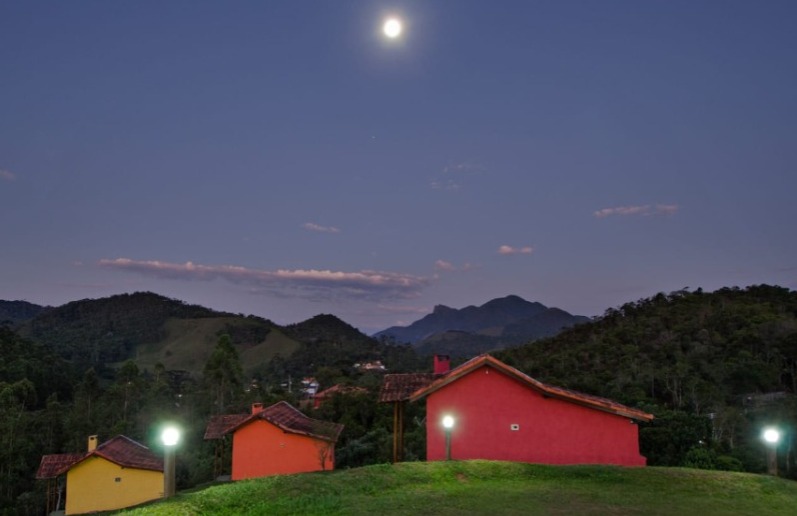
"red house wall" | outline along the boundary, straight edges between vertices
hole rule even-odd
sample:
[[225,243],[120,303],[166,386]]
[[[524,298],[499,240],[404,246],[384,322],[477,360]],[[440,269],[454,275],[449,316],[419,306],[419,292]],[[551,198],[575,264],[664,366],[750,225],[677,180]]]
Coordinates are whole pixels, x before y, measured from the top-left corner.
[[[638,427],[627,418],[556,399],[543,397],[540,393],[492,368],[484,366],[430,394],[427,399],[427,460],[442,460],[446,458],[444,429],[441,422],[444,415],[455,417],[455,425],[451,432],[451,459],[483,459],[552,464],[609,464],[629,466],[644,466],[647,460],[638,453]],[[512,430],[510,425],[518,425],[518,430]]]
[[[255,420],[233,432],[232,480],[236,480],[280,474],[287,474],[334,469],[334,445],[325,441],[302,435],[287,433],[269,422],[262,420]],[[321,465],[321,460],[319,452],[323,447],[328,447],[329,452],[325,462],[325,469]]]

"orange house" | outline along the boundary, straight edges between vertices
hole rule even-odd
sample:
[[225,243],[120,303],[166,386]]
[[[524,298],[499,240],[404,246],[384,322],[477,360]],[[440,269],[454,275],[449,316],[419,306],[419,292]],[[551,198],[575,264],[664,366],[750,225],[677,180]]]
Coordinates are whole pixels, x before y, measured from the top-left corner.
[[[121,509],[163,497],[163,460],[143,445],[127,437],[119,435],[97,446],[97,436],[89,436],[87,453],[44,455],[35,478],[48,480],[47,495],[47,512],[56,511],[65,506],[66,515]],[[58,479],[66,476],[65,493]]]
[[282,401],[266,408],[260,403],[253,404],[251,414],[222,415],[213,417],[206,428],[205,439],[220,439],[232,434],[232,480],[237,480],[274,475],[329,470],[334,469],[334,447],[343,428],[340,424],[316,420],[308,417],[286,402]]

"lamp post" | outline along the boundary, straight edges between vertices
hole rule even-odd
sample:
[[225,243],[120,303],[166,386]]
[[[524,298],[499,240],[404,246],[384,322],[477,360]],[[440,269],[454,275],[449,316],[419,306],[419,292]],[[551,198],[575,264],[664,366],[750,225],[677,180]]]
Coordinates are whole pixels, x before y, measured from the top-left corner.
[[180,437],[180,432],[176,427],[168,426],[162,431],[161,438],[165,448],[164,461],[164,498],[168,498],[175,495],[175,449]]
[[768,474],[776,476],[778,475],[777,466],[777,447],[781,437],[779,430],[770,426],[764,430],[762,436],[768,447],[768,454],[767,458]]
[[449,415],[445,415],[442,420],[442,424],[445,430],[446,461],[451,461],[451,432],[454,425],[454,418]]

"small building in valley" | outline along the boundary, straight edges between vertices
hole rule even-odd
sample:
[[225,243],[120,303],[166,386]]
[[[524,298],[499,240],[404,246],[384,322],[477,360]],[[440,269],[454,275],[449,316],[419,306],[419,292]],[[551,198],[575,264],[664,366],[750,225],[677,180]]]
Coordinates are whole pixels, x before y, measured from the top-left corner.
[[[145,446],[125,436],[120,435],[98,445],[96,436],[89,436],[87,452],[44,455],[36,475],[37,479],[47,480],[47,512],[64,508],[67,515],[116,510],[140,504],[163,496],[164,481],[163,474],[163,460]],[[60,488],[59,479],[65,479],[66,485],[65,493]]]
[[227,436],[232,436],[232,453],[231,480],[237,480],[274,475],[329,470],[334,469],[334,454],[335,446],[344,425],[311,419],[283,400],[266,408],[260,403],[254,403],[250,414],[221,415],[213,417],[206,428],[205,439],[222,441]]

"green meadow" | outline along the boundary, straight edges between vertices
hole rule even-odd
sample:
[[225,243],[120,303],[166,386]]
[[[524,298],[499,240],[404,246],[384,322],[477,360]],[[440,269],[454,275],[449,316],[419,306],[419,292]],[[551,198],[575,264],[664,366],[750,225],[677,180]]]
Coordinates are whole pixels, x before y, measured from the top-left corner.
[[629,468],[602,466],[552,466],[486,461],[426,462],[371,466],[339,471],[274,477],[216,485],[181,493],[169,500],[149,504],[124,513],[131,515],[212,515],[217,514],[268,515],[351,515],[426,514],[433,515],[492,514],[664,515],[713,514],[792,515],[797,509],[797,483],[775,477],[743,473],[676,468]]

